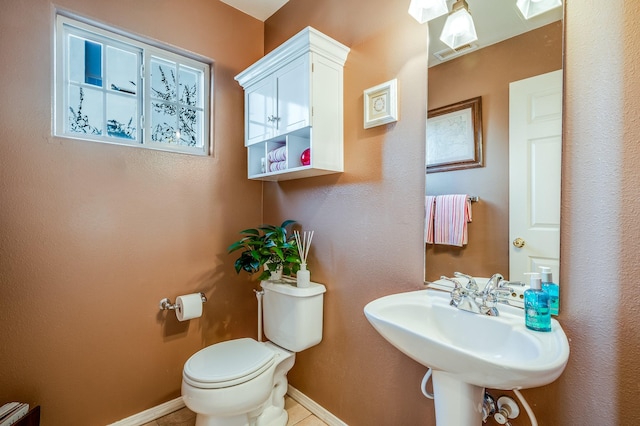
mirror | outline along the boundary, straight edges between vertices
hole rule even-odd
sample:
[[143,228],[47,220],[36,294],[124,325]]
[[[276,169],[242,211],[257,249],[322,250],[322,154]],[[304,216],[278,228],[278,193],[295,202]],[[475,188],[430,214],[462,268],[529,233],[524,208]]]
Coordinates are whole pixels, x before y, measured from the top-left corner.
[[[471,203],[472,221],[467,224],[469,242],[461,247],[441,244],[425,244],[425,281],[435,281],[442,275],[452,276],[457,271],[483,277],[489,277],[497,272],[512,280],[525,280],[522,272],[510,273],[510,257],[515,259],[521,249],[514,246],[510,234],[510,205],[517,197],[509,195],[510,186],[527,201],[533,200],[538,209],[535,217],[525,212],[511,214],[512,221],[521,215],[527,223],[537,222],[538,227],[558,233],[557,241],[550,238],[559,258],[559,229],[561,125],[550,149],[537,148],[537,166],[530,172],[544,175],[545,170],[557,169],[557,173],[549,173],[550,189],[542,197],[530,194],[527,184],[522,188],[512,180],[531,169],[527,164],[510,163],[510,146],[515,136],[510,134],[510,83],[562,69],[562,8],[555,9],[530,20],[525,20],[517,9],[515,0],[467,0],[476,28],[479,40],[457,53],[438,41],[446,15],[429,22],[428,110],[432,111],[475,98],[481,97],[482,148],[483,160],[480,167],[446,169],[426,174],[426,195],[463,194],[478,197],[478,201]],[[526,270],[540,266],[552,266],[554,282],[558,282],[559,259],[553,260],[537,254],[527,261]],[[562,91],[560,70],[560,90],[556,96],[561,120]],[[427,124],[427,144],[435,133],[434,124]],[[528,242],[525,237],[525,248],[537,248],[537,241]],[[516,127],[512,122],[512,133]]]

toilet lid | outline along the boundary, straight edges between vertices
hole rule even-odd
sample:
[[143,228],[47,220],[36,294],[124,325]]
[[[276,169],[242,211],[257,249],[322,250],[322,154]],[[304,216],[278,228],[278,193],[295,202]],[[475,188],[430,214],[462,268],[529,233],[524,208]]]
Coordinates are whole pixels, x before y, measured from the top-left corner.
[[275,353],[265,345],[259,343],[253,339],[243,338],[223,342],[209,346],[199,351],[190,357],[185,364],[183,374],[185,381],[193,386],[201,388],[221,388],[240,384],[252,379],[266,370],[274,363]]

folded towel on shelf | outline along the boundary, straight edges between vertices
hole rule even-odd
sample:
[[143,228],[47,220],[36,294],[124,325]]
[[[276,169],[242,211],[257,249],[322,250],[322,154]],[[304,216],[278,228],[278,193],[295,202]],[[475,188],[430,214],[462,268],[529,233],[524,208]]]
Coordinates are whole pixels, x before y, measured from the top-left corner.
[[272,172],[280,171],[288,169],[287,168],[287,162],[286,160],[284,161],[270,162],[269,165],[269,171]]
[[267,153],[267,158],[270,163],[274,163],[284,161],[287,159],[286,154],[286,146],[282,146],[280,147],[272,150]]
[[460,247],[467,244],[468,238],[467,223],[472,221],[472,217],[471,202],[469,196],[465,194],[453,194],[436,196],[435,204],[434,223],[434,244],[440,244],[458,246]]
[[428,244],[434,244],[434,226],[435,200],[436,196],[430,196],[426,195],[425,198],[425,242]]

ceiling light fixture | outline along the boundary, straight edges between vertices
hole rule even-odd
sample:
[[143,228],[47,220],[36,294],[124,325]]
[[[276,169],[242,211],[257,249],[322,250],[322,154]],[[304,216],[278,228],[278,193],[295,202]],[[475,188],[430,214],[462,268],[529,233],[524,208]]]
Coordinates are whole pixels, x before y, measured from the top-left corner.
[[516,4],[525,19],[530,19],[541,14],[556,8],[562,5],[562,0],[517,0]]
[[478,39],[473,20],[469,12],[466,0],[456,0],[452,7],[452,11],[447,18],[441,35],[440,40],[451,48],[455,50],[477,40]]
[[411,0],[408,12],[413,17],[421,24],[443,15],[447,13],[448,11],[446,0]]

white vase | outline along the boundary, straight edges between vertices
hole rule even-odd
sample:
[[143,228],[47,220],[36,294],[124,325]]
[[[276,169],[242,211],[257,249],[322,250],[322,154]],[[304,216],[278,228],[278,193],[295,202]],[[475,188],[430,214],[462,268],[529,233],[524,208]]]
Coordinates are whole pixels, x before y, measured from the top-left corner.
[[310,273],[311,272],[306,269],[306,264],[302,263],[296,275],[296,286],[302,288],[311,286],[310,285]]

